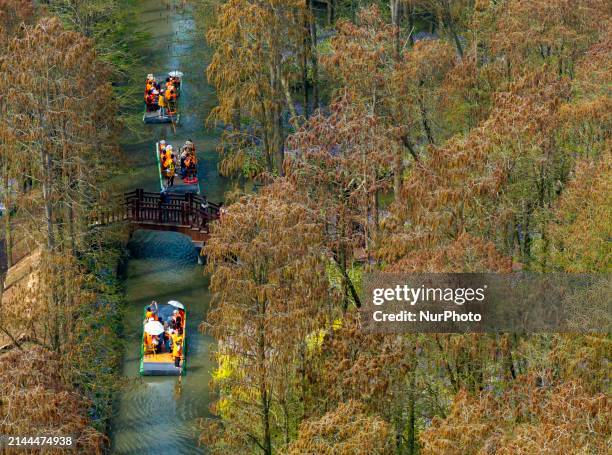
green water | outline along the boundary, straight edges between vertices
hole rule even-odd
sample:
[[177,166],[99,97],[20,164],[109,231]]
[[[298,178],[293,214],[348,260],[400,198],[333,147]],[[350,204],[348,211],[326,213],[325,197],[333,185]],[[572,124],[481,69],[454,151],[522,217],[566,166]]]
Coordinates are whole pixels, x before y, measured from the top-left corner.
[[[213,367],[208,353],[213,339],[199,332],[198,327],[205,315],[209,301],[208,284],[190,241],[180,234],[145,231],[136,231],[130,244],[131,258],[128,263],[125,283],[127,298],[124,322],[126,347],[123,370],[129,386],[120,394],[111,432],[113,454],[185,454],[206,452],[198,443],[198,419],[209,416],[210,395],[208,385]],[[215,102],[213,89],[206,83],[207,50],[202,31],[197,30],[193,15],[189,10],[175,9],[162,0],[140,0],[134,7],[139,22],[152,36],[144,49],[133,50],[143,56],[149,72],[162,75],[176,68],[184,73],[184,84],[181,97],[181,123],[175,134],[171,125],[142,125],[146,140],[134,139],[135,135],[127,135],[122,148],[132,164],[131,170],[125,179],[125,189],[142,188],[148,191],[160,191],[155,151],[155,142],[162,138],[177,148],[187,139],[193,139],[197,146],[199,161],[199,174],[203,193],[212,201],[222,201],[226,182],[218,175],[216,145],[219,133],[204,129],[204,121]],[[187,375],[180,380],[176,377],[140,377],[138,373],[142,327],[142,308],[151,301],[166,302],[171,299],[182,301],[187,310]],[[140,96],[133,102],[142,105]]]

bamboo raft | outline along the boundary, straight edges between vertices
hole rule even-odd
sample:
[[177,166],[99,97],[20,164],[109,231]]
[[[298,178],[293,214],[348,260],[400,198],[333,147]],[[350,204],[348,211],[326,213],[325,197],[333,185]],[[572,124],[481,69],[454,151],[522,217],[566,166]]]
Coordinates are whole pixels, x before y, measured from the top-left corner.
[[[177,156],[179,164],[175,170],[176,174],[173,187],[166,188],[165,183],[165,177],[162,171],[162,164],[160,159],[159,146],[159,142],[157,142],[155,146],[155,153],[158,165],[158,170],[160,186],[160,191],[166,191],[173,194],[182,194],[193,193],[197,195],[201,195],[200,180],[197,176],[197,165],[196,168],[196,181],[186,181],[180,177],[180,149],[175,152],[175,156]],[[197,160],[197,148],[195,152]]]
[[[180,85],[177,90],[176,107],[176,111],[174,115],[168,113],[168,109],[166,108],[148,112],[146,102],[144,107],[143,122],[146,124],[160,124],[171,123],[175,125],[179,124],[180,120],[180,99],[184,84],[182,76],[180,79]],[[165,81],[167,76],[155,76],[157,81]]]
[[[179,368],[175,367],[172,353],[162,349],[162,352],[152,352],[148,350],[145,345],[145,334],[143,326],[143,335],[141,341],[141,346],[140,375],[147,376],[159,376],[186,375],[186,312],[184,309],[183,318],[183,331],[182,354]],[[169,321],[175,308],[174,306],[167,304],[162,304],[158,306],[158,316],[165,321]],[[146,305],[143,309],[143,322],[146,314]]]

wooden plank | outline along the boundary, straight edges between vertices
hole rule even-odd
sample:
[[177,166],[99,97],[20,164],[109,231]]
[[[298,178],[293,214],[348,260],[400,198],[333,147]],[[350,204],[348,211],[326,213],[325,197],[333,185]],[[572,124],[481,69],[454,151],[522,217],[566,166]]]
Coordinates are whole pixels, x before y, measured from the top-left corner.
[[149,362],[160,363],[173,363],[172,353],[160,353],[158,354],[145,354],[144,357],[144,361],[145,363]]

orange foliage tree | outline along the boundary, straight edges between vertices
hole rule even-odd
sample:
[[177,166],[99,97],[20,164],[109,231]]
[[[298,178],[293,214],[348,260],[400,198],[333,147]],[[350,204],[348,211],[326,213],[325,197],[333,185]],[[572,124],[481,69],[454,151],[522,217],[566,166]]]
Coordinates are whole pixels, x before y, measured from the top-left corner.
[[383,455],[389,455],[395,452],[390,442],[390,428],[386,421],[367,412],[364,406],[353,400],[341,404],[334,411],[330,411],[320,418],[305,421],[300,425],[298,438],[290,445],[285,453],[289,455],[298,455],[308,453],[314,453],[324,455],[346,455],[358,453],[367,453]]
[[430,428],[421,434],[422,453],[428,455],[440,454],[459,455],[470,453],[479,454],[494,453],[498,454],[569,453],[606,453],[608,444],[608,438],[612,429],[609,416],[612,411],[612,402],[604,393],[593,395],[584,389],[579,382],[570,381],[562,384],[544,386],[533,377],[527,376],[516,382],[502,393],[487,392],[478,397],[462,392],[455,397],[448,416],[443,420],[435,417]]
[[207,321],[211,332],[220,342],[218,355],[231,373],[219,375],[215,383],[222,394],[215,411],[223,417],[221,430],[217,422],[211,423],[208,440],[214,452],[257,450],[269,455],[276,446],[288,442],[296,427],[300,413],[300,373],[306,336],[314,330],[332,323],[334,310],[330,305],[322,251],[321,227],[303,205],[286,203],[270,194],[269,188],[265,194],[245,197],[231,206],[229,210],[213,228],[204,250],[208,258],[207,270],[211,272],[211,289],[215,295]]
[[0,355],[0,379],[3,384],[0,399],[0,429],[3,435],[33,435],[33,431],[40,435],[51,436],[72,437],[74,445],[65,449],[60,448],[53,449],[55,453],[72,453],[75,449],[81,453],[102,454],[106,445],[106,437],[89,426],[88,407],[90,403],[85,397],[66,386],[66,380],[61,375],[63,370],[60,357],[40,347],[33,346],[26,351],[16,350]]
[[[222,154],[221,169],[225,175],[234,175],[243,171],[244,167],[252,161],[252,166],[261,165],[270,172],[282,173],[285,132],[281,115],[284,108],[295,111],[288,85],[295,76],[296,61],[302,52],[305,18],[309,12],[308,7],[303,0],[231,0],[220,5],[216,15],[216,22],[206,35],[214,50],[211,62],[207,70],[209,80],[216,87],[219,103],[211,113],[211,119],[233,125],[226,132],[220,150]],[[243,131],[240,120],[242,116],[254,119],[256,123],[254,127]],[[263,150],[263,159],[259,160],[256,156],[260,146]]]
[[326,244],[332,253],[332,259],[343,276],[346,299],[345,306],[351,298],[356,304],[360,300],[348,274],[353,251],[356,247],[365,247],[366,253],[372,250],[378,229],[378,195],[390,187],[390,166],[394,143],[388,136],[386,126],[377,116],[365,111],[362,105],[352,105],[352,96],[348,95],[332,104],[330,115],[319,114],[314,116],[298,131],[288,139],[288,146],[293,156],[287,165],[286,174],[296,192],[301,195],[314,213],[318,213],[325,226]]

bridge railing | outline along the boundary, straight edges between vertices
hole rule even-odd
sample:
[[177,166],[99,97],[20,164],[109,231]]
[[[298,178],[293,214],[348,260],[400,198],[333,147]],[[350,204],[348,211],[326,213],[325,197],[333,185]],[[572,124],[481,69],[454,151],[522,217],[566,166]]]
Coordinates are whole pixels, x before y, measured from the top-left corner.
[[206,229],[209,222],[219,218],[221,204],[216,204],[206,200],[206,198],[191,193],[181,194],[167,194],[163,197],[160,193],[146,192],[140,188],[124,194],[125,219],[137,222],[148,222],[162,224],[168,224],[180,226],[188,226],[199,229]]
[[123,203],[116,201],[106,206],[99,206],[92,212],[91,224],[104,225],[120,221],[129,221],[139,223],[152,223],[162,225],[171,225],[203,230],[207,230],[210,222],[219,218],[221,205],[209,201],[204,197],[192,193],[182,194],[167,194],[163,196],[159,193],[145,191],[141,189],[137,189],[124,194]]

